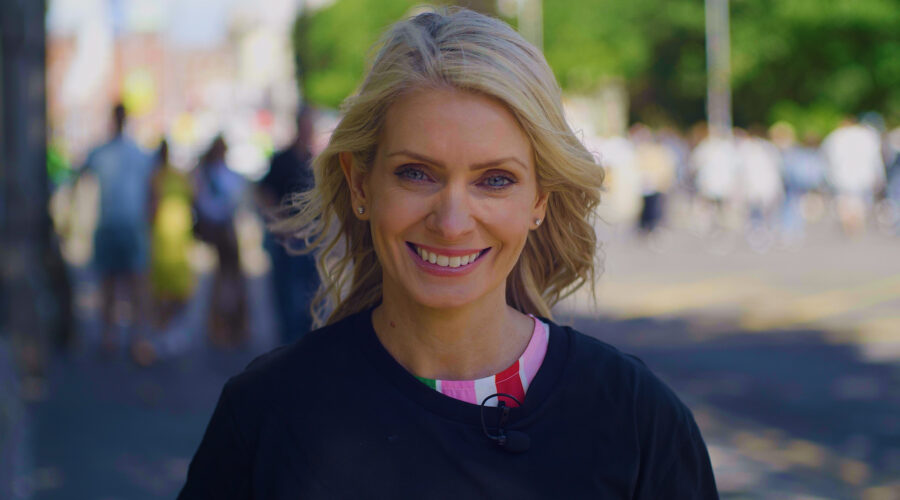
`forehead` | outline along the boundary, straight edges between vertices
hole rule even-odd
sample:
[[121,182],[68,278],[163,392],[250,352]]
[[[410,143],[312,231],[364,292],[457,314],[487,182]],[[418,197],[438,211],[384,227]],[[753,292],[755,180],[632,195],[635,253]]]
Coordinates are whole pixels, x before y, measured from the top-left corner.
[[527,165],[532,165],[532,150],[530,141],[509,109],[499,101],[481,94],[451,89],[429,89],[416,91],[401,98],[391,106],[386,114],[379,145],[379,154],[385,154],[404,149],[434,157],[448,163],[477,163],[511,155]]

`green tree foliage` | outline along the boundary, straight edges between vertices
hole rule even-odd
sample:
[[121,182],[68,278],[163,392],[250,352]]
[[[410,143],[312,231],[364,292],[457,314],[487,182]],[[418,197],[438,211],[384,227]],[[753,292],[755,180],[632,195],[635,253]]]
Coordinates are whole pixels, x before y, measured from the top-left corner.
[[[299,17],[295,23],[293,37],[298,69],[303,94],[310,102],[336,108],[344,98],[351,94],[361,80],[369,55],[369,50],[386,28],[412,11],[417,6],[422,5],[422,1],[412,0],[339,0],[328,7]],[[483,12],[494,13],[496,0],[468,0],[452,2],[435,2],[460,5]]]
[[[780,119],[790,120],[801,128],[826,132],[844,115],[875,109],[894,123],[900,121],[900,2],[896,0],[731,0],[733,108],[737,125],[767,123]],[[655,123],[666,122],[686,126],[705,117],[706,70],[704,2],[700,0],[555,0],[545,3],[545,53],[564,89],[580,93],[591,92],[608,77],[624,77],[631,101],[632,119]]]
[[[882,112],[890,123],[900,123],[900,0],[731,0],[733,104],[735,121],[739,126],[785,119],[805,130],[827,131],[842,115],[871,110]],[[630,97],[632,120],[687,126],[705,118],[706,66],[703,0],[548,0],[544,2],[544,53],[565,91],[591,94],[610,78],[624,80]],[[314,102],[334,107],[356,87],[363,73],[368,49],[386,27],[406,14],[419,2],[412,0],[342,0],[297,21],[295,43],[302,68],[305,95]],[[493,0],[469,1],[470,6],[489,11],[496,4]]]
[[843,115],[871,111],[881,112],[892,123],[900,122],[900,3],[896,0],[858,0],[851,2],[839,0],[735,0],[732,4],[734,112],[737,123],[773,121],[783,119],[796,123],[802,128],[824,133],[835,125]]
[[301,14],[295,24],[294,39],[303,94],[308,101],[321,105],[335,107],[357,87],[363,75],[369,49],[385,29],[404,15],[417,3],[413,0],[341,0],[328,7],[310,14]]

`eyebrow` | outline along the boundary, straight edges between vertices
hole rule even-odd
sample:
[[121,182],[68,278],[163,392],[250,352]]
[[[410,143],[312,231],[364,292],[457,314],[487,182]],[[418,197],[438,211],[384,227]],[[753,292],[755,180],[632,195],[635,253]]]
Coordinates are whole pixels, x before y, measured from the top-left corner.
[[[520,160],[514,156],[510,156],[478,163],[470,165],[470,170],[481,170],[493,167],[510,162],[516,163],[526,170],[529,168]],[[446,168],[442,162],[424,155],[404,149],[387,154],[386,157],[401,156],[405,156],[416,159],[420,161],[432,164],[442,168]]]

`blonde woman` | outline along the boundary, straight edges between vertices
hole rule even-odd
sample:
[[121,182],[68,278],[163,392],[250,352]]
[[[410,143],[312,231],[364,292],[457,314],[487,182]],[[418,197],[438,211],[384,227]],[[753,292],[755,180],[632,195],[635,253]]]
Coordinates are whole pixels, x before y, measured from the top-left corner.
[[422,13],[389,29],[360,91],[348,100],[328,146],[314,161],[316,188],[298,197],[300,214],[286,224],[300,232],[317,252],[323,282],[316,311],[323,326],[298,342],[260,358],[227,383],[189,472],[180,498],[716,498],[708,454],[689,410],[638,360],[550,320],[552,306],[569,291],[593,280],[597,242],[588,217],[597,203],[603,172],[565,123],[557,84],[541,54],[504,23],[466,10]]

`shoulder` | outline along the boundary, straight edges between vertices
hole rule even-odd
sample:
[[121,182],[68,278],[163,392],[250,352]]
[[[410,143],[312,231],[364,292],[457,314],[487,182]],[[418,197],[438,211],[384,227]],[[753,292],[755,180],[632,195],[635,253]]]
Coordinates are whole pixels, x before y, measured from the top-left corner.
[[279,182],[279,177],[283,175],[282,171],[285,167],[287,150],[279,150],[272,155],[269,161],[269,168],[265,175],[260,179],[259,183],[265,185],[277,183]]
[[569,335],[572,348],[571,358],[569,369],[574,370],[572,380],[577,380],[593,390],[599,399],[619,407],[630,407],[633,412],[633,418],[636,425],[644,430],[649,426],[661,425],[674,428],[685,428],[693,425],[693,417],[691,411],[665,383],[637,356],[623,352],[612,345],[568,327],[554,325],[550,328]]
[[115,148],[115,143],[111,141],[101,144],[96,146],[90,150],[86,158],[86,162],[89,164],[94,161],[101,157],[109,151]]
[[240,373],[232,377],[226,384],[226,392],[231,392],[239,401],[260,403],[262,399],[274,399],[295,387],[301,387],[328,370],[332,365],[341,361],[356,341],[353,317],[351,317],[308,333],[296,342],[277,348],[256,358]]
[[718,498],[714,477],[706,446],[691,412],[668,386],[663,382],[637,357],[620,351],[607,343],[568,328],[556,327],[570,336],[573,346],[570,367],[578,372],[570,375],[569,380],[577,380],[580,388],[594,391],[595,398],[588,397],[581,400],[593,400],[593,407],[600,421],[609,422],[614,419],[616,431],[632,435],[640,457],[633,497],[638,499],[675,498],[705,499]]
[[287,161],[292,153],[291,152],[290,147],[283,149],[279,150],[272,155],[271,162],[273,164],[281,164]]

